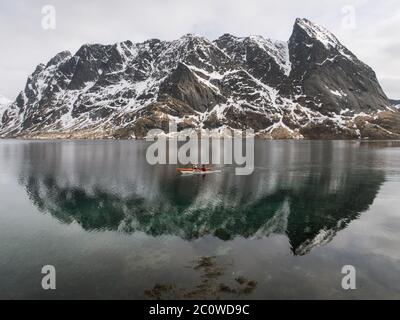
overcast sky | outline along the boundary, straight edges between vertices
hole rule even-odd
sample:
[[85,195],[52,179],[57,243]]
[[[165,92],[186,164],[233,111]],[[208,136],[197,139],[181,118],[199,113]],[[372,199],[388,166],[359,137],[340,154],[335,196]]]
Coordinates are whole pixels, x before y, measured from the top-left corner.
[[[100,43],[109,44],[128,39],[137,42],[152,38],[171,40],[188,33],[199,34],[212,40],[225,33],[241,36],[256,34],[276,39],[288,40],[296,17],[305,17],[326,27],[338,37],[340,41],[361,59],[374,69],[387,95],[392,98],[400,98],[400,2],[396,0],[335,0],[278,0],[271,1],[263,0],[140,0],[114,0],[110,1],[78,0],[65,1],[59,0],[0,0],[0,94],[12,99],[23,89],[28,75],[34,70],[37,64],[46,62],[57,53],[64,50],[69,50],[74,53],[83,43]],[[56,30],[46,30],[42,28],[42,8],[46,5],[53,5],[56,10]],[[355,24],[351,23],[354,9]]]

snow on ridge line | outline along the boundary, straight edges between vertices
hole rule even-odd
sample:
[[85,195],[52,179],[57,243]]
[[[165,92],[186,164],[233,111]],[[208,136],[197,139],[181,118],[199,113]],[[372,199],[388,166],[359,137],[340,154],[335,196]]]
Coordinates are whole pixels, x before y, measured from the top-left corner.
[[[131,68],[140,73],[142,78],[136,79],[124,78],[120,69],[115,69],[111,72],[106,71],[106,75],[115,75],[116,80],[105,85],[101,83],[100,89],[88,92],[95,82],[87,82],[85,88],[73,91],[68,89],[60,92],[60,100],[71,109],[58,120],[65,128],[83,125],[88,126],[100,124],[105,120],[95,120],[89,119],[90,111],[83,112],[76,118],[72,118],[71,113],[75,102],[81,98],[85,101],[84,107],[104,107],[108,110],[112,109],[121,113],[135,111],[146,106],[157,98],[157,89],[153,95],[146,96],[150,89],[157,88],[165,78],[178,63],[183,63],[194,73],[197,79],[201,84],[210,88],[216,93],[221,94],[219,87],[213,84],[219,84],[218,80],[223,80],[225,76],[242,71],[251,80],[250,85],[244,85],[240,88],[253,91],[242,93],[252,97],[257,94],[261,97],[247,103],[245,99],[240,96],[242,92],[238,90],[238,97],[234,97],[231,103],[222,104],[215,108],[218,120],[224,118],[224,113],[227,107],[245,108],[252,107],[254,112],[262,112],[266,114],[266,109],[272,109],[277,115],[282,116],[285,105],[296,105],[295,101],[281,97],[274,85],[270,86],[266,84],[241,67],[225,69],[218,64],[216,68],[211,64],[206,64],[208,56],[204,57],[200,55],[199,61],[192,65],[190,61],[182,61],[182,52],[178,50],[182,44],[189,45],[183,41],[185,36],[177,40],[171,41],[164,41],[162,46],[155,49],[151,57],[142,59],[146,64],[142,66],[134,61],[139,50],[153,51],[153,46],[147,46],[147,40],[143,49],[140,43],[132,44],[121,42],[115,47],[122,58],[122,69]],[[260,36],[250,36],[244,39],[251,39],[274,59],[280,68],[284,68],[286,76],[290,74],[291,70],[288,42],[278,41],[264,38]],[[37,79],[31,80],[40,85],[35,89],[36,100],[41,100],[44,82],[53,76],[54,66],[38,72]],[[207,54],[207,50],[212,46],[223,52],[215,43],[202,38],[208,42],[195,41],[193,50],[200,48],[203,54]],[[340,97],[346,96],[343,92],[336,90],[329,90],[334,95]],[[310,119],[311,112],[299,105]],[[258,108],[256,103],[267,101],[263,107]],[[106,105],[114,101],[118,101],[116,105]],[[238,82],[244,75],[238,74]],[[191,34],[185,38],[198,37]],[[126,126],[135,119],[122,124]],[[99,75],[103,74],[104,70],[100,69]],[[110,120],[112,116],[107,116],[106,121]],[[139,100],[138,96],[145,96]],[[203,120],[197,124],[202,125]],[[17,122],[22,120],[15,118]],[[208,65],[212,67],[207,70]],[[342,46],[338,48],[340,52]],[[35,105],[38,101],[30,105]],[[22,119],[25,114],[21,114]],[[51,124],[49,128],[55,125]]]
[[338,50],[340,54],[349,60],[354,61],[354,57],[350,52],[346,52],[346,49],[340,42],[333,33],[332,34],[329,30],[322,26],[312,22],[304,18],[302,19],[296,19],[296,24],[304,30],[310,37],[315,39],[322,43],[326,49],[334,48]]
[[[285,41],[277,40],[269,38],[265,38],[260,35],[251,35],[247,37],[239,37],[229,34],[225,34],[222,36],[228,36],[237,43],[242,43],[246,41],[250,41],[266,52],[270,56],[271,56],[286,76],[289,76],[291,69],[291,65],[289,53],[289,42]],[[242,58],[245,60],[245,57]]]
[[331,47],[335,48],[336,47],[340,45],[340,43],[338,39],[328,30],[324,27],[314,23],[306,19],[298,19],[300,18],[296,19],[296,24],[300,27],[312,38],[314,38],[318,40],[328,49]]
[[291,63],[290,61],[288,41],[272,40],[274,39],[266,38],[257,35],[257,36],[251,35],[253,36],[249,36],[249,39],[256,43],[259,47],[266,51],[275,61],[287,77],[290,73],[291,69]]

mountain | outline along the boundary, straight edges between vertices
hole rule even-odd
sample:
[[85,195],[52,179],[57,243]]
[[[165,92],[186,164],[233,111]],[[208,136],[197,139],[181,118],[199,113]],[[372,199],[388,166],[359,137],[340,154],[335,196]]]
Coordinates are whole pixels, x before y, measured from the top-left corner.
[[8,107],[12,102],[13,101],[8,100],[8,99],[1,95],[0,96],[0,119],[2,118],[3,114]]
[[388,101],[390,101],[392,105],[398,108],[400,108],[400,100],[397,100],[391,99]]
[[296,19],[290,39],[286,42],[267,39],[261,36],[237,37],[226,33],[214,41],[190,34],[170,42],[153,39],[141,43],[123,42],[112,45],[85,44],[73,55],[67,51],[59,53],[46,64],[40,64],[28,79],[25,88],[3,115],[0,133],[2,137],[48,138],[143,138],[151,128],[159,128],[167,131],[169,121],[176,121],[179,131],[186,128],[211,129],[223,135],[230,129],[254,129],[257,135],[264,138],[353,139],[361,138],[380,139],[400,139],[400,113],[393,107],[380,86],[373,70],[342,45],[332,33],[306,19]]

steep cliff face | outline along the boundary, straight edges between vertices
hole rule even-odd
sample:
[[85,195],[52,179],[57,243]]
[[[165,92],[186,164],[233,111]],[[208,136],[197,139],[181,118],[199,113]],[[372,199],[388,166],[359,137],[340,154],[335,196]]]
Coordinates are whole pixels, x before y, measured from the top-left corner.
[[74,56],[68,52],[59,53],[45,65],[39,65],[27,81],[26,87],[3,114],[0,133],[4,137],[95,138],[125,138],[144,137],[151,128],[167,129],[169,120],[176,121],[179,131],[186,128],[213,129],[223,133],[227,128],[238,129],[253,128],[259,137],[270,138],[364,138],[399,139],[399,115],[382,90],[372,69],[362,62],[336,39],[328,30],[305,19],[296,19],[289,42],[276,41],[255,36],[241,38],[226,34],[214,41],[189,34],[170,42],[153,39],[141,43],[123,42],[112,45],[83,45]]

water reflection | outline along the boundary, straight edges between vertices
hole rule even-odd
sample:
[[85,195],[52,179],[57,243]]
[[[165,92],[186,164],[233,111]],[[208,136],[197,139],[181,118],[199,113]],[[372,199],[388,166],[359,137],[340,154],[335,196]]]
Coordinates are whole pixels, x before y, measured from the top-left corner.
[[50,214],[63,223],[78,222],[86,231],[114,230],[127,233],[144,232],[152,236],[173,235],[189,240],[211,234],[223,240],[229,240],[239,236],[246,238],[266,237],[271,234],[287,234],[293,254],[300,255],[308,253],[314,246],[326,243],[371,205],[385,179],[384,173],[373,166],[375,153],[362,151],[358,143],[344,142],[256,142],[256,171],[250,176],[235,176],[233,167],[224,167],[222,173],[210,175],[182,177],[177,175],[174,166],[149,166],[145,160],[146,142],[62,142],[26,143],[19,147],[21,159],[19,171],[19,182],[25,187],[30,199],[42,212]]

